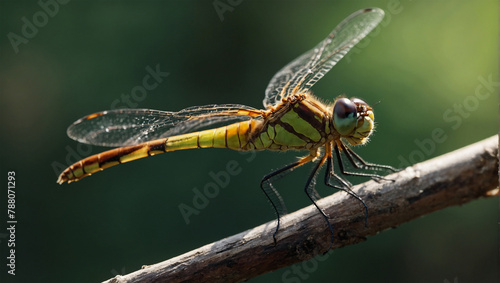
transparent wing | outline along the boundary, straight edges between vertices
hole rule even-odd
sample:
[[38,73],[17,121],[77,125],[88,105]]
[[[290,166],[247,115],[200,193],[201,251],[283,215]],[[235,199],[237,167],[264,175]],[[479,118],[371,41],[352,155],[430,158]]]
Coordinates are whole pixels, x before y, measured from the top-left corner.
[[384,17],[384,11],[378,8],[370,8],[357,11],[345,19],[331,32],[327,38],[322,41],[316,46],[293,61],[280,70],[271,80],[266,90],[263,103],[266,108],[271,107],[281,102],[282,98],[289,96],[296,93],[302,93],[307,91],[330,70],[341,59],[346,55],[351,48],[355,45],[376,27]]
[[67,130],[68,136],[76,141],[88,144],[103,146],[118,147],[138,144],[143,142],[180,134],[191,132],[212,125],[220,123],[228,124],[232,122],[247,120],[253,118],[260,117],[262,111],[248,106],[233,104],[224,104],[220,105],[210,105],[193,107],[187,108],[178,112],[173,112],[143,109],[128,109],[105,111],[92,114],[82,118],[73,123]]

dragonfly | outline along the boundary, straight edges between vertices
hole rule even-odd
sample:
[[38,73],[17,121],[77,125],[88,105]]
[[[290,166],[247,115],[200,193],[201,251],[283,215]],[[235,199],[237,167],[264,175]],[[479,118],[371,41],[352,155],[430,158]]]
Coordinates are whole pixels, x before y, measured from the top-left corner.
[[[57,183],[78,181],[90,175],[116,165],[163,153],[180,150],[206,148],[226,148],[239,151],[260,150],[286,151],[291,150],[308,151],[307,155],[288,165],[267,175],[261,180],[260,187],[270,202],[277,216],[277,223],[273,236],[275,245],[281,216],[287,212],[284,203],[273,183],[295,169],[311,162],[315,165],[304,186],[306,195],[315,206],[326,222],[331,235],[331,244],[333,244],[334,231],[327,215],[316,203],[319,197],[315,188],[317,173],[326,163],[325,185],[344,191],[361,202],[364,207],[366,226],[368,208],[361,198],[351,190],[352,185],[343,175],[365,176],[378,180],[385,178],[376,173],[383,171],[397,171],[394,167],[366,162],[349,147],[366,144],[375,127],[373,108],[359,98],[348,98],[343,95],[337,97],[333,103],[324,103],[314,96],[310,89],[348,53],[350,49],[374,29],[384,17],[384,11],[378,8],[358,10],[342,21],[326,38],[313,48],[291,62],[274,75],[265,91],[264,110],[237,104],[219,104],[191,107],[175,112],[144,109],[126,109],[98,112],[82,118],[70,125],[67,131],[69,137],[81,143],[117,148],[93,155],[71,165],[60,174]],[[334,155],[339,166],[341,175],[334,171]],[[347,164],[351,164],[351,171],[347,170]]]

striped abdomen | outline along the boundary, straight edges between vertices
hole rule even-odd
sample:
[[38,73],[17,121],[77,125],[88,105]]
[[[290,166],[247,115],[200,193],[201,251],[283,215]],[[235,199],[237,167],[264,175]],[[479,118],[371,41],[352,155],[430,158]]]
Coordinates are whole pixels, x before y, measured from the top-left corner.
[[[257,149],[253,146],[249,145],[248,139],[250,132],[261,124],[262,120],[251,119],[247,121],[241,122],[218,128],[180,135],[170,137],[147,142],[136,145],[123,147],[110,150],[91,156],[73,164],[62,172],[57,181],[60,185],[66,181],[70,182],[77,181],[96,172],[100,171],[115,165],[158,154],[172,151],[199,148],[227,148],[235,150],[240,150]],[[256,148],[260,150],[265,148]]]

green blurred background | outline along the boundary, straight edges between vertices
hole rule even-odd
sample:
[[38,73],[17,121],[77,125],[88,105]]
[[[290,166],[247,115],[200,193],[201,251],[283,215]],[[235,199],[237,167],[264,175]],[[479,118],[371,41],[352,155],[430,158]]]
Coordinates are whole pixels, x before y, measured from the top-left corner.
[[[100,152],[104,148],[82,146],[66,137],[66,128],[75,120],[85,115],[110,108],[142,83],[148,66],[170,73],[158,86],[139,99],[132,100],[136,107],[176,111],[189,106],[216,103],[238,103],[260,108],[267,83],[280,68],[321,41],[340,21],[358,9],[375,6],[386,10],[385,21],[313,88],[316,95],[329,102],[342,93],[363,98],[375,108],[377,130],[369,144],[356,150],[365,160],[401,167],[405,162],[416,163],[462,147],[496,134],[498,129],[498,44],[498,1],[230,1],[235,6],[218,16],[214,3],[229,4],[225,1],[73,1],[58,6],[58,11],[44,19],[42,6],[35,1],[2,1],[0,5],[0,60],[1,172],[5,180],[1,195],[1,227],[6,226],[6,176],[8,170],[15,170],[17,182],[16,277],[6,275],[7,235],[5,228],[0,229],[1,273],[1,282],[96,282],[139,269],[141,265],[156,263],[272,220],[275,215],[258,187],[262,176],[290,162],[303,153],[259,152],[250,163],[245,160],[250,156],[227,150],[198,150],[170,153],[125,164],[70,185],[57,185],[55,181],[63,166],[81,157]],[[305,277],[283,276],[288,268],[255,278],[250,282],[276,282],[295,277],[300,282],[458,282],[498,282],[498,197],[445,209],[369,238],[365,243],[337,250],[325,261],[310,263]],[[195,188],[201,189],[212,180],[209,173],[223,171],[230,160],[238,162],[241,173],[231,177],[230,183],[186,224],[178,208],[181,203],[192,205]],[[302,188],[309,170],[301,169],[277,183],[291,212],[309,204]],[[445,141],[425,150],[419,148],[417,143],[432,138],[431,132],[438,127],[446,133]],[[22,43],[11,44],[12,33],[23,37],[24,18],[41,26]],[[482,78],[495,82],[492,86],[480,87]]]

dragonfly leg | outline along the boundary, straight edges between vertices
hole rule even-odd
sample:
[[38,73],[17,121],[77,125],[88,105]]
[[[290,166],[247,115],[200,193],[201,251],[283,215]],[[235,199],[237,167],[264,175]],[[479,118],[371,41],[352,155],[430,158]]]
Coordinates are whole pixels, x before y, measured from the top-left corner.
[[351,149],[343,144],[341,141],[333,145],[339,165],[341,173],[344,175],[356,176],[369,177],[376,181],[381,180],[395,181],[394,180],[388,179],[380,175],[376,174],[369,173],[351,172],[346,171],[344,167],[344,161],[343,161],[340,149],[344,152],[347,157],[349,161],[356,169],[367,170],[372,170],[376,171],[389,170],[395,172],[399,170],[388,165],[382,165],[371,163],[365,161]]
[[350,148],[343,144],[341,144],[342,149],[346,152],[346,154],[351,156],[362,164],[360,167],[363,168],[371,169],[376,170],[389,170],[394,172],[398,172],[402,170],[395,168],[391,166],[378,164],[372,163],[367,162],[357,154]]
[[327,252],[332,248],[334,240],[334,232],[333,227],[330,222],[328,217],[325,213],[318,205],[315,200],[314,194],[317,194],[315,189],[314,189],[316,182],[316,177],[319,170],[325,162],[327,158],[328,153],[327,152],[315,166],[308,179],[305,188],[305,192],[306,194],[317,209],[320,213],[326,222],[331,234],[330,246],[329,247],[325,252],[326,253]]
[[311,154],[303,158],[298,161],[288,165],[265,176],[262,178],[260,186],[262,190],[271,204],[277,216],[277,225],[273,234],[274,243],[276,246],[276,236],[279,229],[280,223],[280,219],[282,215],[286,214],[286,208],[283,200],[281,196],[273,185],[272,182],[280,179],[295,169],[313,160],[317,155],[316,151],[311,151]]
[[[327,186],[344,191],[361,202],[365,209],[365,227],[367,227],[368,208],[364,201],[357,194],[351,190],[352,185],[350,182],[334,173],[333,158],[330,150],[328,157],[327,164],[327,170],[325,175],[325,179],[324,181]],[[336,180],[341,185],[339,186],[332,183],[332,179]]]

